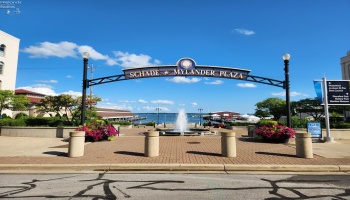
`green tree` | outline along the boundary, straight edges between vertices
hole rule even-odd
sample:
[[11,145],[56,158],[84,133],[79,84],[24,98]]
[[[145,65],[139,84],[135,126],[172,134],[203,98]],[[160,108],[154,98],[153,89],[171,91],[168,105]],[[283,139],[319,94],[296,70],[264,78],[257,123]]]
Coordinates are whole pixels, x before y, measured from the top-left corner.
[[302,99],[296,102],[296,111],[300,113],[305,113],[311,116],[316,120],[314,121],[320,121],[322,116],[324,115],[324,106],[320,105],[320,104],[317,98],[305,98],[307,99]]
[[38,111],[47,113],[50,112],[54,112],[57,114],[54,116],[58,116],[62,118],[61,112],[65,112],[66,120],[70,121],[68,114],[72,116],[75,109],[77,109],[78,105],[78,100],[67,94],[60,94],[62,95],[54,96],[47,96],[43,99],[41,101],[37,106]]
[[333,106],[329,106],[329,112],[331,112],[336,115],[339,116],[344,116],[346,111],[350,111],[350,106],[348,105],[331,105]]
[[284,115],[286,112],[286,103],[283,99],[279,98],[268,98],[261,102],[256,103],[256,108],[257,106],[255,113],[256,116],[262,116],[260,115],[266,116],[274,115],[274,120],[278,121],[280,117]]
[[0,90],[0,116],[2,115],[2,111],[5,109],[14,110],[26,110],[28,105],[30,105],[30,103],[26,96],[22,95],[15,95],[13,91],[9,90]]
[[28,106],[31,104],[27,97],[24,95],[14,95],[12,99],[12,110],[20,111],[27,110]]

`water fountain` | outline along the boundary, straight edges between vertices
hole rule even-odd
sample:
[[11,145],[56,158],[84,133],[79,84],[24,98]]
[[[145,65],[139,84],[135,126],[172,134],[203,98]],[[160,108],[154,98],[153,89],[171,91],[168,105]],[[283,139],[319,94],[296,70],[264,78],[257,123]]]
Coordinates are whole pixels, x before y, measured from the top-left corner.
[[184,135],[185,132],[189,130],[188,128],[188,124],[187,115],[184,109],[182,107],[179,111],[175,124],[174,132],[178,132],[181,134],[179,135]]
[[181,108],[178,113],[176,121],[173,129],[165,128],[159,128],[156,130],[160,131],[160,135],[179,135],[183,136],[188,135],[199,135],[210,134],[210,133],[209,129],[201,128],[189,128],[188,120],[187,119],[187,115],[185,111],[185,109]]

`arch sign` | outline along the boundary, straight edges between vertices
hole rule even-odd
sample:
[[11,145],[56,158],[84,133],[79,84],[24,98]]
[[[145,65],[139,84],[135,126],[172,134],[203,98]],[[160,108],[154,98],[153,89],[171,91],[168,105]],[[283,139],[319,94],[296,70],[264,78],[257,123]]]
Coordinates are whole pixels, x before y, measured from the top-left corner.
[[[109,76],[100,78],[91,79],[87,79],[87,65],[88,59],[84,58],[83,86],[82,99],[86,99],[86,88],[96,85],[113,82],[136,79],[141,78],[164,77],[175,76],[200,76],[216,78],[220,78],[235,79],[254,82],[280,87],[287,90],[290,81],[284,81],[278,80],[257,76],[250,75],[250,70],[235,68],[212,66],[208,66],[196,65],[196,63],[193,59],[189,58],[183,58],[178,61],[176,65],[153,66],[145,67],[132,68],[124,69],[123,72],[124,74]],[[84,125],[85,115],[85,101],[82,101],[82,107],[81,124]],[[285,74],[287,78],[288,73],[286,72],[287,66],[285,60]],[[289,94],[285,97],[289,100]],[[289,114],[289,108],[288,111]]]
[[263,77],[250,75],[250,70],[235,68],[212,66],[196,65],[196,63],[193,59],[189,58],[183,58],[178,61],[176,65],[153,66],[145,67],[131,68],[123,69],[124,74],[105,77],[88,80],[86,80],[86,85],[87,87],[101,84],[106,83],[127,80],[143,78],[163,77],[174,76],[200,76],[216,78],[220,78],[235,79],[254,82],[285,88],[285,81],[282,81]]
[[182,58],[177,62],[176,66],[158,66],[135,68],[125,69],[123,70],[125,79],[146,78],[154,77],[175,76],[200,76],[221,78],[225,78],[246,80],[250,71],[250,70],[241,69],[233,68],[220,67],[204,66],[197,66],[194,60],[189,58]]

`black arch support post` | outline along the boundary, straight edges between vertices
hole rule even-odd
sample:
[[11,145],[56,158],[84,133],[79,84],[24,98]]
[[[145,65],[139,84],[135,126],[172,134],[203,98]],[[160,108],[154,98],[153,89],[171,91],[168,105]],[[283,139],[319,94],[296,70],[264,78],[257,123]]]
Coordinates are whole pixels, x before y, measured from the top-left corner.
[[284,87],[286,91],[286,111],[287,125],[290,129],[291,127],[291,120],[290,103],[290,93],[289,76],[289,59],[285,59],[284,61],[285,69],[284,67],[285,72],[285,76]]
[[88,58],[83,57],[83,67],[84,65],[83,74],[83,83],[82,96],[82,100],[81,117],[81,125],[84,125],[85,121],[86,101],[86,90],[88,86],[87,73],[88,62]]

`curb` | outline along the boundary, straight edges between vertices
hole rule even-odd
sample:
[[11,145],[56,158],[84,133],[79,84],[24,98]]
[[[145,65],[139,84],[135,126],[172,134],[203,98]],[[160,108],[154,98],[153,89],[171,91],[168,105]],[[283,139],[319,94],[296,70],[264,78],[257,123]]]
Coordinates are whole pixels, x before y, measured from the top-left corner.
[[234,172],[350,172],[350,165],[245,165],[223,164],[0,164],[0,173],[6,171],[14,171],[18,172],[31,170],[34,171],[63,171],[77,171],[75,172],[84,171],[211,171]]

